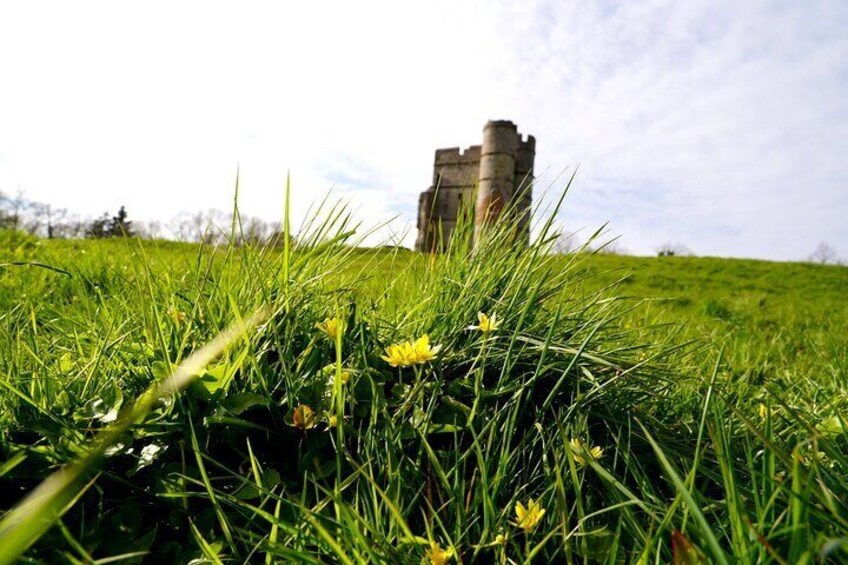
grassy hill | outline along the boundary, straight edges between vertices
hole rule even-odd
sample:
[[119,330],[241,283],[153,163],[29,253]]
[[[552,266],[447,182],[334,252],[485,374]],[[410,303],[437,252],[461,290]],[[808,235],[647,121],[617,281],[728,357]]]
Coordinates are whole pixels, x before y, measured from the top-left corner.
[[[846,557],[848,470],[844,413],[848,413],[848,268],[804,264],[689,257],[641,258],[607,255],[550,256],[494,244],[477,255],[424,256],[401,250],[359,250],[337,246],[294,251],[236,248],[208,249],[170,242],[37,240],[5,232],[0,239],[0,445],[0,564],[20,549],[34,562],[90,562],[117,556],[131,562],[253,562],[512,562],[785,562]],[[240,321],[248,324],[183,375],[196,378],[182,393],[157,388],[224,329]],[[76,461],[77,475],[55,488],[50,504],[9,510],[61,464]],[[497,315],[494,331],[481,332],[477,311]],[[413,341],[427,333],[432,349]],[[338,319],[339,331],[328,330],[327,319]]]
[[821,370],[833,377],[837,371],[844,375],[848,343],[843,337],[848,329],[848,267],[715,258],[675,257],[642,258],[606,255],[593,255],[585,263],[588,288],[619,283],[616,295],[659,300],[640,310],[646,321],[655,316],[657,320],[678,324],[685,337],[705,340],[716,346],[724,346],[726,355],[738,362],[741,371],[767,378],[774,378],[782,371],[796,371],[810,374]]

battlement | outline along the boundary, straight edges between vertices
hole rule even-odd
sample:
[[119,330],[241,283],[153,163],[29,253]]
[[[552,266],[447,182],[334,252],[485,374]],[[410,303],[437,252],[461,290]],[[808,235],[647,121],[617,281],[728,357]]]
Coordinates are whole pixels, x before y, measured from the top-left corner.
[[434,162],[436,166],[443,165],[470,164],[475,164],[479,162],[481,146],[471,146],[463,150],[458,147],[447,148],[443,149],[437,149],[435,153],[435,160]]
[[532,135],[528,135],[527,140],[520,143],[515,155],[515,164],[516,176],[520,176],[524,177],[527,173],[532,172],[534,166],[535,154],[535,139]]

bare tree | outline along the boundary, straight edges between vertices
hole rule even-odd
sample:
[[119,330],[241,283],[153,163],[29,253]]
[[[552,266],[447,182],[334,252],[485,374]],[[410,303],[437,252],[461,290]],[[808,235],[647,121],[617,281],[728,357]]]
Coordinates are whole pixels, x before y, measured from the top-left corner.
[[70,217],[66,208],[54,208],[51,204],[28,200],[21,191],[14,196],[9,196],[0,192],[0,228],[24,231],[31,234],[46,237],[50,239],[57,238],[78,237],[84,234],[86,221],[79,218]]
[[158,239],[163,237],[163,228],[162,223],[156,220],[150,220],[152,221],[134,222],[135,235],[143,239]]
[[275,224],[254,216],[241,216],[239,223],[239,231],[236,235],[236,244],[253,244],[251,245],[263,244],[269,241],[272,236],[277,232],[279,227]]
[[15,230],[21,229],[21,221],[29,202],[24,197],[23,192],[19,191],[16,195],[10,196],[0,192],[0,227]]
[[17,223],[18,228],[32,235],[40,235],[46,228],[49,223],[50,209],[49,205],[36,202],[26,202],[21,208],[21,215]]
[[223,241],[230,235],[231,220],[229,215],[217,209],[210,209],[206,211],[198,211],[193,213],[183,212],[173,217],[165,226],[164,231],[177,240],[184,242],[195,242],[214,245]]
[[53,233],[53,237],[58,238],[74,239],[84,237],[87,229],[90,223],[90,219],[84,217],[79,215],[70,215],[65,213],[53,223],[52,227]]
[[61,228],[68,217],[68,210],[64,208],[54,209],[48,205],[47,210],[47,237],[50,239],[60,237]]
[[193,241],[193,230],[190,222],[191,218],[190,214],[186,213],[180,213],[169,220],[165,225],[165,229],[169,236],[181,242],[188,242]]
[[810,262],[822,264],[835,264],[839,263],[836,250],[831,246],[825,242],[821,242],[812,254],[808,257],[808,261]]

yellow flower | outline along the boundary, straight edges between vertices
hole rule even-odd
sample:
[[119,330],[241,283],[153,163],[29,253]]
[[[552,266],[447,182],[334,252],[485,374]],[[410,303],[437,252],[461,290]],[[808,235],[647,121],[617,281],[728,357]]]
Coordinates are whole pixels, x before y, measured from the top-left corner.
[[337,425],[337,415],[333,415],[328,418],[328,424],[330,428],[335,428]]
[[293,413],[293,425],[298,428],[304,430],[313,428],[316,424],[316,417],[312,408],[304,404],[299,404],[295,409]]
[[596,461],[603,456],[603,449],[598,446],[592,446],[591,448],[587,448],[580,439],[574,438],[569,441],[571,447],[572,455],[575,462],[582,466],[586,466],[586,457],[594,461]]
[[431,542],[429,551],[426,553],[430,560],[431,565],[445,565],[454,557],[454,551],[452,547],[450,547],[446,550],[441,548],[437,542]]
[[766,405],[760,402],[759,407],[759,414],[762,419],[765,419],[768,413]]
[[338,318],[327,318],[322,322],[316,323],[315,328],[325,333],[331,341],[336,342],[337,339],[340,332],[343,332],[344,326],[343,322]]
[[531,497],[526,507],[520,501],[515,504],[515,511],[517,519],[516,526],[522,529],[527,533],[532,532],[545,514],[546,510],[542,508],[539,502],[535,501]]
[[380,357],[394,367],[403,367],[415,364],[414,353],[410,342],[405,342],[403,343],[395,344],[391,345],[386,348],[386,355]]
[[434,360],[442,345],[430,346],[429,337],[425,334],[416,340],[413,344],[413,349],[417,363],[425,363]]
[[409,341],[391,345],[386,348],[386,355],[380,357],[394,367],[405,367],[417,364],[425,363],[433,360],[441,349],[441,345],[432,346],[429,341],[429,337],[425,334],[413,342]]
[[478,330],[483,333],[488,333],[496,331],[499,327],[501,322],[497,317],[497,314],[494,314],[490,317],[482,312],[478,312],[478,325],[472,325],[467,329]]

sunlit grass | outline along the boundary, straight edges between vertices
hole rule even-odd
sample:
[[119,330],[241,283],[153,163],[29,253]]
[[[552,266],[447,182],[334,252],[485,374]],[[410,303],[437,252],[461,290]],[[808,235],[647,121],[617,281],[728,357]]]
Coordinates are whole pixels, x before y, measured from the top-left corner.
[[793,563],[843,557],[848,536],[846,414],[846,269],[688,258],[651,259],[549,254],[550,225],[530,249],[515,246],[512,226],[495,229],[474,253],[469,248],[471,225],[461,224],[447,253],[428,257],[401,250],[356,250],[361,233],[344,208],[325,202],[284,247],[227,246],[217,249],[162,242],[52,242],[14,238],[0,261],[0,501],[0,562],[13,562],[21,552],[33,562],[135,561],[413,563],[482,562]]

